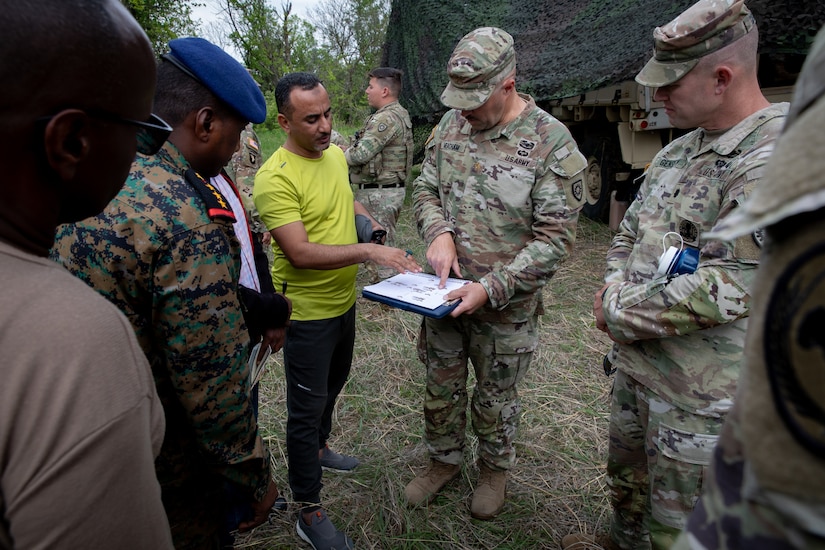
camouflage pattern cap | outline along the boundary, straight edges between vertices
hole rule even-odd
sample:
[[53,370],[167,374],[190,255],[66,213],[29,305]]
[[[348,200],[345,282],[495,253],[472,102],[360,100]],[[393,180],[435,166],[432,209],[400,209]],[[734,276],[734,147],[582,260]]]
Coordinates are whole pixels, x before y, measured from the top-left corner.
[[744,0],[700,0],[663,27],[657,27],[654,31],[654,55],[635,78],[638,83],[650,87],[661,87],[674,83],[693,69],[702,57],[718,50],[737,40],[755,28],[755,21],[750,11],[744,4]]
[[446,107],[462,110],[471,110],[479,107],[487,101],[498,84],[516,68],[514,42],[512,36],[503,30],[492,27],[483,27],[468,33],[457,44],[448,62],[447,71],[450,81],[441,95],[441,101]]

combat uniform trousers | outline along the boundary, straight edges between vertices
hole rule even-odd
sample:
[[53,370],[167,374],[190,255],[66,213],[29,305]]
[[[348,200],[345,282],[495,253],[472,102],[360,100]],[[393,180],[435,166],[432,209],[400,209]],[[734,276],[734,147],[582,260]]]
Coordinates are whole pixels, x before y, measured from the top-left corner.
[[[389,246],[397,246],[395,241],[397,221],[406,197],[406,187],[367,188],[358,188],[354,194],[354,198],[361,203],[387,232],[385,244]],[[389,268],[384,268],[368,260],[364,265],[366,270],[369,274],[370,281],[374,282],[394,275],[395,271]]]
[[472,399],[471,412],[472,425],[479,442],[479,458],[490,468],[496,470],[509,470],[515,463],[514,442],[520,415],[517,385],[527,372],[537,340],[535,315],[526,322],[516,323],[496,323],[480,321],[466,315],[456,319],[449,317],[441,319],[425,318],[418,344],[419,357],[427,369],[424,407],[425,425],[425,439],[431,458],[447,464],[460,464],[465,443],[468,365],[468,358],[472,363],[476,380]]
[[667,402],[660,396],[618,368],[612,393],[607,466],[607,478],[614,513],[609,535],[615,544],[626,550],[669,549],[683,528],[700,495],[703,479],[725,418],[706,416],[687,411]]

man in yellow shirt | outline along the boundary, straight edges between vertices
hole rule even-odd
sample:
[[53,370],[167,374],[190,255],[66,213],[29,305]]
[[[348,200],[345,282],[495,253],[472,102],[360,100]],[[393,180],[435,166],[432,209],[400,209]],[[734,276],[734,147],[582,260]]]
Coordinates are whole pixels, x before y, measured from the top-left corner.
[[355,280],[358,263],[370,260],[398,271],[422,271],[417,263],[403,250],[374,243],[358,243],[355,224],[355,214],[367,215],[376,230],[382,228],[353,197],[344,153],[337,147],[329,148],[332,116],[328,94],[318,78],[310,73],[290,73],[278,82],[275,92],[279,123],[288,136],[285,142],[261,167],[255,179],[254,200],[262,220],[273,236],[273,282],[292,299],[293,311],[284,351],[287,386],[289,480],[294,500],[302,505],[296,526],[299,535],[317,550],[331,548],[353,548],[352,540],[332,525],[320,505],[321,468],[348,472],[358,465],[357,459],[335,453],[327,447],[335,402],[347,379],[351,366],[355,332]]

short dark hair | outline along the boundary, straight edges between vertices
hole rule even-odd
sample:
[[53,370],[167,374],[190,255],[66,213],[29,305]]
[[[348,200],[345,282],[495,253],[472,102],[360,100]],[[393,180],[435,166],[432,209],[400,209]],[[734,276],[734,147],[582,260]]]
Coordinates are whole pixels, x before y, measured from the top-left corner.
[[198,110],[205,106],[212,106],[221,116],[230,113],[240,117],[201,83],[186,74],[170,62],[161,59],[157,71],[157,82],[154,100],[154,112],[174,128],[181,124],[191,112]]
[[286,74],[277,82],[275,90],[276,107],[279,113],[289,117],[291,113],[290,93],[295,88],[299,88],[303,90],[311,90],[320,85],[323,85],[322,81],[314,74],[306,72],[295,72]]
[[394,97],[399,97],[402,87],[402,81],[403,71],[395,68],[387,67],[379,67],[372,70],[368,73],[368,77],[377,79],[384,86],[389,88]]

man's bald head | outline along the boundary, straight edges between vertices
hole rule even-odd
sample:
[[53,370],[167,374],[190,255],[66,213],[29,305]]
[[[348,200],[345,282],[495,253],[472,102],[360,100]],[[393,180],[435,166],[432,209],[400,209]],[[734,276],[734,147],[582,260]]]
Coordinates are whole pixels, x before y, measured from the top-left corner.
[[123,75],[124,57],[138,49],[151,57],[151,48],[142,30],[119,1],[105,0],[23,0],[16,2],[3,2],[3,16],[0,20],[0,60],[0,77],[4,83],[0,98],[0,114],[5,117],[8,111],[19,113],[23,105],[38,109],[43,116],[68,105],[76,106],[93,105],[99,108],[112,104],[112,91],[118,88]]
[[4,84],[0,91],[0,160],[8,173],[0,187],[10,200],[0,204],[0,238],[26,249],[41,252],[51,246],[56,224],[74,221],[99,213],[121,188],[135,155],[137,127],[123,120],[145,120],[150,116],[155,83],[155,61],[148,38],[119,0],[23,0],[16,2],[3,2],[0,22],[0,78]]

